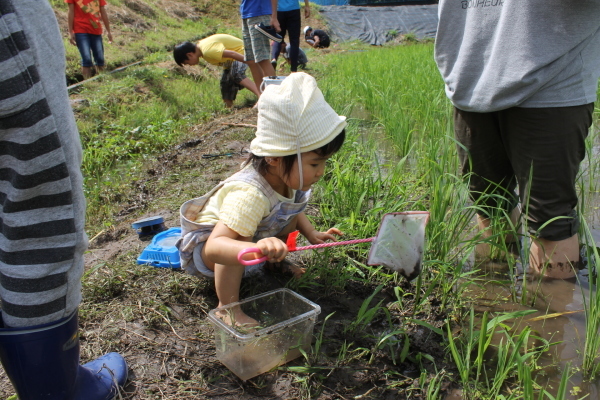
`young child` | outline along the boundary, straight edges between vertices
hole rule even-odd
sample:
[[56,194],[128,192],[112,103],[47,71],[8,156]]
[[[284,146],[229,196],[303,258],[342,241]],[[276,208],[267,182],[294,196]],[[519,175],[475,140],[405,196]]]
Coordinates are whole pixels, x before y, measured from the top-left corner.
[[77,46],[81,56],[81,69],[84,80],[92,77],[92,68],[94,64],[91,57],[93,55],[96,66],[96,72],[100,72],[104,70],[105,66],[105,60],[102,34],[103,32],[100,20],[104,24],[105,30],[108,37],[108,43],[112,43],[113,39],[110,26],[108,15],[105,9],[106,5],[106,0],[64,0],[68,5],[68,22],[69,40],[71,44]]
[[251,91],[258,97],[260,97],[260,92],[254,82],[245,76],[246,67],[254,68],[258,67],[251,61],[244,63],[244,49],[242,40],[231,35],[223,34],[216,34],[207,37],[199,41],[195,44],[190,42],[184,42],[177,45],[173,51],[174,60],[179,66],[188,65],[195,65],[199,64],[199,59],[202,58],[209,63],[223,68],[220,84],[222,99],[227,107],[231,108],[239,90],[245,88]]
[[[183,266],[187,272],[197,276],[214,277],[219,307],[238,301],[241,278],[253,268],[241,266],[237,258],[238,253],[246,248],[257,247],[270,262],[281,262],[288,253],[285,240],[288,234],[297,229],[313,244],[335,239],[334,235],[342,235],[338,229],[332,228],[325,232],[317,231],[304,213],[310,194],[311,186],[323,176],[327,159],[339,150],[345,138],[345,117],[339,115],[327,104],[313,77],[300,71],[289,76],[279,85],[268,85],[258,103],[258,129],[250,147],[251,154],[243,169],[219,184],[203,197],[190,200],[181,206],[180,213],[183,237],[178,244]],[[257,323],[238,308],[223,318],[229,324],[244,325]]]

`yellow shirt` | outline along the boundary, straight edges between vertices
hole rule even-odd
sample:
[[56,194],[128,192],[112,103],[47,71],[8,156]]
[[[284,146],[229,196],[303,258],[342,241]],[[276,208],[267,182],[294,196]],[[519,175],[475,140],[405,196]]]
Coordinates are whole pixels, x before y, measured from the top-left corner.
[[215,34],[197,42],[197,45],[201,52],[204,60],[213,65],[221,66],[225,66],[234,60],[231,58],[223,57],[223,52],[226,50],[234,51],[244,56],[244,48],[242,39],[226,34]]
[[[269,215],[271,211],[270,203],[267,197],[255,186],[245,182],[233,181],[226,184],[215,193],[211,197],[203,209],[198,215],[194,222],[213,225],[220,221],[241,236],[246,237],[252,237],[261,221]],[[291,199],[277,194],[278,199],[282,202],[293,202],[295,198],[295,191],[293,191]]]

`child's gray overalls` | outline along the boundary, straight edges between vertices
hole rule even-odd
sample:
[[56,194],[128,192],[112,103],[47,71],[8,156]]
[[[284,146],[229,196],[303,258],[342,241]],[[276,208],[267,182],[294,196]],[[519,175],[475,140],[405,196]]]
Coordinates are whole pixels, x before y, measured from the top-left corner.
[[[260,222],[252,239],[254,243],[263,238],[275,236],[285,228],[294,217],[303,212],[307,205],[310,195],[310,191],[296,191],[295,202],[291,203],[281,202],[268,182],[249,165],[243,169],[220,183],[204,196],[187,201],[180,207],[180,216],[182,232],[182,237],[177,244],[180,254],[182,266],[188,273],[198,276],[214,277],[214,273],[206,268],[201,262],[194,262],[194,260],[199,261],[199,252],[197,247],[206,241],[214,228],[214,225],[196,223],[195,220],[210,198],[214,194],[226,183],[233,181],[239,181],[255,185],[270,201],[271,213]],[[246,267],[246,272],[250,272],[252,267]],[[262,264],[253,267],[262,268]]]

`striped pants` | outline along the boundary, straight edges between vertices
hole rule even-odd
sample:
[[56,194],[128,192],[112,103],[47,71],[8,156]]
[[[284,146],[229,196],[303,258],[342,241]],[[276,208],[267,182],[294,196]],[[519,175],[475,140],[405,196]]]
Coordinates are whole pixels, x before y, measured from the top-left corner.
[[87,247],[87,238],[84,232],[85,202],[80,168],[82,156],[81,144],[66,89],[64,47],[53,11],[46,0],[0,0],[0,294],[3,323],[9,327],[26,327],[55,321],[71,314],[81,302],[81,278],[83,271],[83,253]]

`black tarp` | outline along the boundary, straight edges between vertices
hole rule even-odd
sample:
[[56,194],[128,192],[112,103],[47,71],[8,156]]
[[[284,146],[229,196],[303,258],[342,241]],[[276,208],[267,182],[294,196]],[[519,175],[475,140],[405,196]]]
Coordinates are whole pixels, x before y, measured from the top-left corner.
[[333,41],[346,41],[359,40],[374,45],[381,45],[393,38],[392,32],[400,35],[412,33],[419,39],[428,38],[434,38],[436,33],[438,20],[438,4],[426,5],[380,6],[321,6],[321,13],[327,22],[328,30],[331,34]]

